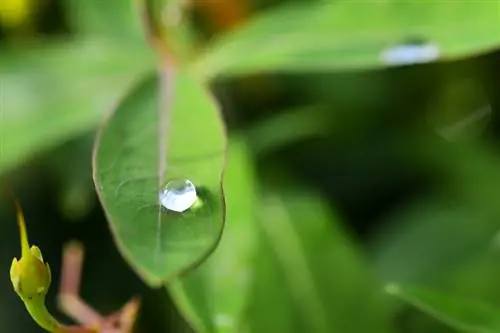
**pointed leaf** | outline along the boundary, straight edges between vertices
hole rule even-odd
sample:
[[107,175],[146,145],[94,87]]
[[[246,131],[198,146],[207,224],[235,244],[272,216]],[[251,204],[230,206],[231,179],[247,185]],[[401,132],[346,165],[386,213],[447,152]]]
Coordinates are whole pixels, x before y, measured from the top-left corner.
[[500,26],[497,1],[440,1],[428,2],[392,0],[388,1],[326,1],[321,1],[285,4],[269,11],[215,41],[195,66],[200,75],[207,78],[219,76],[243,75],[258,72],[299,72],[323,70],[339,70],[382,67],[396,65],[402,65],[460,58],[492,50],[500,46],[500,36],[497,32]]
[[[151,285],[157,285],[169,280],[202,260],[214,249],[221,235],[224,219],[224,200],[222,190],[222,177],[225,155],[225,138],[224,129],[217,106],[204,88],[187,73],[164,70],[158,75],[149,76],[121,102],[113,115],[103,127],[97,139],[94,154],[94,178],[97,190],[105,210],[117,243],[122,253],[145,281]],[[169,198],[190,200],[188,207],[185,200],[179,207],[179,200],[167,205],[170,210],[159,204],[160,195],[167,187]],[[195,197],[191,186],[178,188],[186,185],[189,180],[196,189]]]
[[[374,263],[379,275],[385,282],[396,281],[403,283],[417,284],[434,279],[447,273],[450,269],[461,266],[466,261],[484,253],[483,245],[491,239],[493,233],[496,229],[496,221],[486,219],[469,208],[462,206],[455,206],[448,201],[438,196],[432,196],[400,207],[383,222],[385,226],[372,239],[371,249],[374,256]],[[432,246],[425,246],[421,244],[432,244]],[[406,265],[409,261],[412,265]]]
[[136,79],[137,75],[142,75],[154,66],[152,53],[143,48],[134,48],[127,44],[113,43],[94,40],[77,40],[70,42],[58,42],[32,45],[20,51],[2,51],[0,59],[0,129],[2,144],[0,158],[0,173],[17,165],[41,150],[50,148],[70,138],[93,129],[102,117],[125,92]]
[[281,186],[279,191],[267,192],[261,210],[262,215],[260,226],[259,241],[260,249],[257,261],[247,324],[250,332],[344,332],[359,333],[392,331],[388,309],[370,273],[355,247],[347,238],[338,221],[322,200],[306,189]]
[[466,299],[421,287],[391,284],[386,287],[387,292],[420,309],[430,315],[454,328],[463,332],[486,333],[496,333],[500,332],[500,310],[492,307],[487,304],[471,299]]
[[231,137],[227,168],[224,179],[224,183],[227,205],[227,218],[225,230],[218,248],[199,268],[168,285],[169,291],[187,319],[198,332],[235,332],[248,302],[252,274],[255,254],[255,223],[256,201],[252,166],[252,162],[244,142],[239,137]]

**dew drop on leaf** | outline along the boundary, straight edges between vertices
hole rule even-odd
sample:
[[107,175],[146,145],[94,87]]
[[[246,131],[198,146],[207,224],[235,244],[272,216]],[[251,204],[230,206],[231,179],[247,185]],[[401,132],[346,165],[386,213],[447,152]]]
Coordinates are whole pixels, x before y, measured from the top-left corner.
[[226,141],[225,128],[218,105],[202,83],[190,73],[180,68],[175,71],[168,69],[147,76],[127,95],[101,129],[94,151],[94,178],[99,195],[121,252],[140,276],[151,286],[159,286],[200,264],[216,247],[221,237],[225,220],[225,203],[222,182],[225,163]]
[[196,188],[192,182],[188,180],[173,180],[168,182],[164,188],[159,195],[162,206],[168,210],[177,212],[181,213],[187,210],[195,205],[198,200]]
[[381,55],[381,60],[388,65],[407,65],[431,62],[437,60],[440,55],[440,49],[434,44],[416,40],[414,41],[410,41],[403,43],[394,45],[384,50]]

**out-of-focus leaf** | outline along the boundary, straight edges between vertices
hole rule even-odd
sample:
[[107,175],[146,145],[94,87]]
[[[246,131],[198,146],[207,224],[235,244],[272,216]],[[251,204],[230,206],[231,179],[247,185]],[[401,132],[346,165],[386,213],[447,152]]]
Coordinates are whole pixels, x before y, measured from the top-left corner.
[[500,310],[494,308],[487,304],[471,299],[463,298],[427,289],[428,288],[393,284],[386,286],[386,291],[391,294],[416,307],[439,320],[463,332],[472,333],[496,333],[500,331]]
[[216,76],[237,75],[269,71],[295,72],[373,68],[456,59],[492,50],[500,44],[498,12],[498,1],[469,2],[465,1],[442,1],[430,2],[394,0],[390,1],[375,1],[323,1],[287,4],[268,11],[233,32],[219,38],[196,63],[195,67],[202,77],[211,78]]
[[298,141],[315,137],[326,136],[329,130],[328,126],[329,124],[324,115],[324,109],[320,106],[315,106],[308,108],[299,108],[282,112],[260,122],[250,128],[247,132],[252,149],[259,153],[268,153]]
[[500,226],[499,220],[500,212],[498,202],[500,178],[499,168],[500,162],[496,150],[485,141],[465,140],[458,143],[450,143],[436,134],[431,137],[427,135],[417,140],[410,150],[415,163],[419,163],[439,177],[439,194],[401,207],[384,221],[380,232],[372,242],[372,251],[374,255],[377,269],[386,282],[393,281],[416,284],[429,282],[450,269],[459,269],[468,260],[476,260],[487,251],[491,244],[491,240]]
[[260,210],[262,216],[260,226],[260,249],[256,266],[252,296],[246,325],[250,332],[348,332],[356,333],[369,332],[392,332],[389,314],[382,294],[379,290],[368,269],[345,232],[340,226],[338,220],[329,210],[319,197],[304,189],[297,188],[293,189],[285,187],[278,192],[267,192]]
[[[371,245],[376,269],[383,280],[387,282],[394,281],[405,283],[420,283],[434,279],[450,269],[461,265],[465,261],[478,256],[485,250],[484,245],[488,243],[496,229],[494,221],[485,220],[483,216],[465,207],[460,207],[439,197],[432,197],[424,201],[416,202],[407,206],[403,206],[383,223],[383,228],[373,240]],[[411,261],[411,265],[406,264]]]
[[[487,218],[489,223],[497,228],[500,228],[500,206],[497,199],[500,195],[500,158],[496,145],[486,140],[472,140],[468,142],[463,141],[458,144],[450,144],[435,150],[428,149],[429,152],[435,154],[434,158],[441,164],[441,168],[447,171],[451,178],[450,181],[449,192],[461,201],[461,203],[473,208]],[[439,152],[442,156],[438,156]]]
[[[97,190],[105,210],[118,246],[124,256],[146,282],[152,285],[158,285],[174,278],[178,274],[198,263],[211,253],[220,238],[224,221],[224,199],[222,191],[222,175],[225,157],[225,133],[218,108],[206,90],[187,73],[181,71],[173,73],[167,68],[158,75],[150,76],[142,82],[120,104],[113,115],[103,127],[96,141],[93,172]],[[166,188],[170,197],[178,200],[166,204],[170,210],[160,204],[160,196]],[[188,199],[189,206],[177,206],[181,198]],[[193,183],[197,192],[195,197],[191,186],[186,186],[186,180]]]
[[437,101],[433,104],[428,117],[431,125],[440,136],[449,141],[456,141],[475,138],[479,137],[487,127],[488,122],[491,120],[492,107],[484,88],[482,84],[476,79],[466,78],[455,79],[445,83],[443,88],[438,89]]
[[0,172],[13,167],[40,150],[54,146],[67,139],[92,129],[99,122],[103,115],[139,76],[151,69],[154,64],[152,54],[146,49],[131,47],[127,45],[94,40],[64,42],[46,45],[35,45],[23,51],[4,52],[0,57],[0,144]]
[[253,176],[252,163],[244,143],[239,137],[230,137],[230,142],[227,168],[224,179],[224,184],[227,206],[227,213],[226,226],[220,244],[213,254],[198,268],[184,277],[169,284],[169,290],[184,314],[197,332],[235,332],[249,298],[249,290],[255,255],[255,214],[257,210]]
[[166,44],[168,44],[171,51],[177,54],[177,58],[187,62],[192,58],[198,34],[190,17],[190,13],[189,8],[192,4],[184,0],[147,0],[147,7],[151,16],[150,20],[158,24],[163,26],[161,36]]
[[87,1],[74,0],[68,1],[67,7],[69,14],[69,21],[78,34],[96,37],[97,36],[104,36],[113,38],[126,40],[130,43],[142,40],[143,34],[140,21],[140,15],[137,11],[137,5],[135,0],[111,0],[107,1],[95,0],[85,0]]
[[[95,201],[95,189],[93,185],[91,173],[91,159],[93,143],[95,131],[92,131],[82,136],[79,136],[70,141],[65,143],[49,153],[45,155],[44,161],[47,167],[53,176],[58,188],[59,208],[66,219],[75,221],[85,217],[87,213],[91,210]],[[69,161],[71,161],[71,167],[68,168]]]
[[496,307],[500,307],[500,287],[498,283],[500,279],[500,254],[498,251],[498,240],[494,238],[494,241],[485,244],[489,249],[479,256],[450,271],[432,283],[431,287],[435,289],[443,290],[443,292],[464,295],[462,296],[481,300]]

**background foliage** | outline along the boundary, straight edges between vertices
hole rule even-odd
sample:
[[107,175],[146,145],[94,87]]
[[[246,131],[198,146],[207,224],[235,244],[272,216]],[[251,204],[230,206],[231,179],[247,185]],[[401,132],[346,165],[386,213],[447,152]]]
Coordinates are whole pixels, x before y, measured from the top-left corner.
[[[101,312],[113,311],[134,294],[144,299],[137,332],[430,332],[498,332],[500,328],[500,263],[498,231],[500,226],[500,172],[498,95],[500,1],[492,0],[475,1],[219,0],[150,0],[152,19],[162,30],[162,40],[178,58],[179,74],[174,97],[155,104],[173,81],[151,80],[163,57],[150,43],[136,1],[1,0],[0,11],[0,178],[14,186],[25,208],[31,237],[42,249],[54,272],[59,272],[62,245],[73,237],[83,240],[87,250],[82,295]],[[188,178],[207,191],[210,205],[171,228],[154,229],[154,217],[158,178]],[[4,332],[38,332],[5,278],[0,285],[0,320]],[[0,201],[0,268],[5,272],[18,251],[16,226],[10,202]],[[224,170],[225,226],[217,247],[223,222],[219,186]],[[53,311],[58,275],[48,300]],[[156,131],[167,114],[171,128]],[[95,141],[96,160],[91,164]]]

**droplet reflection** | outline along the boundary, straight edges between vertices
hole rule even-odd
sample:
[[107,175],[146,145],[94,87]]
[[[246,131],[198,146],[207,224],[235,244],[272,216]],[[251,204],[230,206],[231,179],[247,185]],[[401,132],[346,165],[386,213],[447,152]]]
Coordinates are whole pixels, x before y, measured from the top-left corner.
[[381,60],[388,65],[407,65],[432,62],[439,58],[440,54],[439,48],[435,44],[418,41],[413,41],[394,45],[384,50],[381,55]]
[[188,180],[173,180],[168,182],[164,189],[160,192],[160,196],[159,196],[162,206],[168,210],[177,212],[181,213],[187,210],[192,207],[197,203],[198,199],[196,188],[192,182]]

